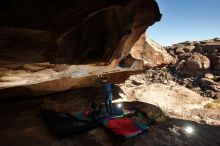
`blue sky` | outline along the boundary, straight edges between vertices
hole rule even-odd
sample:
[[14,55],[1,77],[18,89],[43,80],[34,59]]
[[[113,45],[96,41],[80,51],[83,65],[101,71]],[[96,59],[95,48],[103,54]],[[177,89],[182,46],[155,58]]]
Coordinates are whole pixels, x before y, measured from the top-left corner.
[[158,4],[159,4],[160,10],[163,15],[161,21],[156,23],[147,30],[148,35],[157,42],[162,45],[169,45],[185,41],[202,40],[215,38],[216,37],[220,37],[220,0],[157,0]]

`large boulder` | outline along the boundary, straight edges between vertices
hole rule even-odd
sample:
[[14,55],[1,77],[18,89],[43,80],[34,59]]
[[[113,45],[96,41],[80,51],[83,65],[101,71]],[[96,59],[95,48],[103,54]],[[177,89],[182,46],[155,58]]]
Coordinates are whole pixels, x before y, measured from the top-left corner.
[[169,115],[173,115],[180,116],[184,113],[185,114],[189,114],[191,109],[192,110],[198,108],[203,108],[204,105],[212,100],[207,99],[209,98],[202,97],[198,94],[185,87],[176,84],[175,86],[173,85],[166,85],[158,83],[154,83],[150,85],[145,85],[143,84],[138,86],[130,87],[126,87],[126,84],[121,86],[123,90],[126,94],[127,99],[131,101],[138,101],[145,102],[156,105],[163,109],[163,111],[165,111],[172,114]]
[[132,57],[139,60],[143,60],[146,67],[155,67],[164,65],[173,64],[176,62],[175,58],[174,58],[170,55],[167,52],[163,47],[156,43],[147,36],[146,38],[146,34],[142,34],[138,41],[135,44],[132,48],[130,53]]
[[218,39],[215,39],[209,42],[204,42],[204,44],[200,44],[200,46],[204,51],[206,53],[208,58],[210,59],[211,63],[211,68],[215,70],[220,71],[220,41],[219,43]]
[[211,54],[213,55],[209,55],[209,56],[211,63],[211,67],[216,70],[220,71],[220,55]]
[[187,64],[187,69],[192,70],[207,69],[210,67],[210,63],[209,59],[205,56],[198,54],[194,54],[188,59]]
[[206,56],[196,53],[192,54],[187,54],[186,59],[181,60],[178,65],[177,68],[179,71],[181,73],[189,75],[194,75],[198,73],[204,73],[208,68],[209,70],[210,65],[210,61],[209,60]]
[[[194,120],[198,122],[204,121],[211,124],[212,122],[220,124],[220,117],[219,108],[216,110],[210,109],[206,109],[206,105],[212,103],[213,99],[206,97],[200,95],[196,92],[179,84],[174,81],[170,80],[167,82],[156,82],[154,81],[148,82],[153,79],[151,77],[150,79],[148,74],[141,74],[137,75],[133,75],[127,80],[126,80],[125,84],[119,84],[125,95],[122,97],[130,101],[139,101],[149,103],[160,107],[167,115],[182,119]],[[206,79],[206,85],[211,85]],[[202,115],[206,115],[205,117]]]

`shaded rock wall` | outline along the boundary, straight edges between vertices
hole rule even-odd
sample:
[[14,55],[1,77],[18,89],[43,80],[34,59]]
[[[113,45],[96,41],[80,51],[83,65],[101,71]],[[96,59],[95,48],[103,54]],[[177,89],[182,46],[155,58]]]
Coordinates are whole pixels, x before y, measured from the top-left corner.
[[149,26],[160,20],[161,16],[158,5],[155,0],[61,0],[40,0],[36,1],[28,0],[24,0],[18,1],[14,0],[6,1],[1,2],[0,11],[0,86],[1,97],[20,96],[35,96],[57,92],[64,91],[75,88],[79,88],[91,86],[96,86],[98,75],[107,76],[110,82],[115,83],[123,82],[132,74],[136,73],[143,69],[143,61],[139,60],[134,61],[131,66],[121,68],[117,67],[121,60],[129,55],[130,49]]
[[45,31],[26,28],[6,27],[0,26],[0,63],[1,65],[18,63],[26,63],[24,64],[31,63],[41,62],[45,61],[45,52],[53,45],[51,44],[58,36],[58,34],[56,33]]
[[[160,20],[161,16],[157,3],[153,0],[107,0],[65,0],[61,1],[55,0],[44,0],[34,1],[26,0],[18,1],[13,0],[9,1],[2,1],[0,8],[0,26],[2,26],[1,30],[4,30],[4,27],[13,27],[17,33],[20,29],[39,30],[50,33],[56,34],[56,37],[47,41],[47,46],[43,54],[39,54],[43,59],[38,60],[53,61],[57,63],[72,63],[77,64],[98,63],[103,62],[107,65],[111,60],[113,65],[117,65],[121,58],[127,55],[130,49],[139,37],[146,29],[149,26]],[[14,35],[12,31],[12,34],[5,33],[1,35],[4,37],[4,42],[7,41],[11,42],[18,40],[25,42],[25,40],[19,39],[22,35],[18,36]],[[17,46],[20,51],[28,48],[20,42]],[[13,36],[14,39],[5,39],[5,35]],[[35,48],[41,48],[41,46],[35,46]],[[7,50],[12,48],[6,46]],[[29,37],[35,38],[30,35]]]

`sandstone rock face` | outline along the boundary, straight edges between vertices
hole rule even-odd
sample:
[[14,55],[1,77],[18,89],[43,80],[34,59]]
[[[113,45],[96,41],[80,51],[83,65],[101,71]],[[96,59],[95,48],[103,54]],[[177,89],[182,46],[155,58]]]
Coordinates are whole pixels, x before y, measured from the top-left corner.
[[119,82],[126,79],[130,74],[135,73],[143,69],[143,61],[132,58],[128,61],[130,65],[123,68],[117,67],[122,59],[128,56],[131,48],[148,27],[160,20],[161,16],[158,5],[155,0],[108,0],[110,1],[102,0],[63,0],[62,2],[57,0],[35,1],[26,0],[20,1],[11,0],[13,1],[3,1],[0,7],[0,71],[0,85],[2,97],[15,96],[34,96],[56,92],[63,91],[70,89],[92,86],[96,86],[97,75],[108,76],[109,80],[114,83]]
[[144,65],[148,67],[153,67],[160,66],[164,65],[173,64],[175,63],[175,59],[167,53],[165,49],[163,47],[156,43],[144,34],[142,34],[142,35],[132,48],[130,53],[132,57],[139,60],[143,60],[144,61]]
[[[40,53],[41,60],[48,61],[53,61],[57,63],[86,64],[91,63],[99,63],[103,62],[107,64],[114,60],[117,62],[122,58],[127,55],[130,49],[143,32],[151,25],[160,20],[161,16],[157,3],[153,0],[148,1],[142,0],[133,0],[129,1],[121,0],[112,0],[108,1],[104,0],[89,0],[76,0],[72,1],[68,0],[64,0],[61,2],[57,0],[53,1],[49,0],[43,1],[37,1],[31,2],[27,0],[21,1],[17,1],[13,0],[13,6],[8,0],[1,3],[0,22],[1,44],[7,46],[0,48],[1,49],[6,49],[8,52],[13,51],[10,44],[16,46],[12,43],[16,43],[17,52],[35,51],[44,50],[44,54]],[[23,58],[26,59],[27,57],[24,53]],[[38,41],[43,41],[38,45]],[[36,45],[31,46],[32,42]],[[43,49],[41,45],[43,43],[44,44]],[[40,40],[40,36],[44,37]],[[8,33],[7,29],[11,31]]]
[[131,74],[137,73],[140,71],[127,68],[112,68],[108,66],[97,66],[99,67],[88,65],[58,65],[46,63],[39,64],[35,64],[7,66],[5,68],[1,68],[0,85],[0,98],[4,98],[16,96],[18,97],[29,96],[37,96],[42,95],[69,90],[70,89],[80,88],[94,86],[100,86],[97,80],[99,75],[108,78],[109,81],[113,83],[121,83],[125,81]]
[[[168,115],[174,117],[183,119],[187,119],[199,122],[201,122],[201,120],[205,120],[205,122],[210,124],[215,123],[219,125],[220,123],[220,115],[219,108],[215,109],[206,109],[206,105],[212,103],[214,100],[210,98],[203,97],[196,92],[189,88],[184,87],[176,82],[177,80],[168,76],[164,76],[160,75],[164,80],[158,80],[159,77],[152,77],[158,73],[156,71],[150,78],[150,70],[145,74],[132,75],[124,84],[120,84],[121,88],[125,94],[124,98],[130,101],[139,101],[149,103],[158,106]],[[206,84],[209,80],[210,79],[206,79]],[[157,70],[166,73],[165,71]],[[205,85],[211,85],[209,83]],[[208,117],[203,116],[204,114]],[[211,84],[214,85],[214,82]],[[167,82],[163,81],[167,80]],[[216,83],[215,86],[216,88]]]
[[145,85],[131,88],[127,88],[123,86],[122,88],[126,94],[126,96],[128,100],[135,101],[140,101],[145,102],[156,105],[162,108],[165,112],[176,114],[180,116],[184,113],[186,116],[186,114],[190,115],[190,110],[192,110],[198,108],[203,108],[204,105],[210,101],[206,98],[204,98],[192,91],[182,86],[178,86],[178,85],[173,86],[161,84],[155,83],[157,84]]
[[181,60],[178,65],[178,70],[179,68],[180,72],[187,74],[194,75],[199,72],[203,72],[210,67],[210,62],[208,58],[207,57],[200,54],[189,54],[189,56],[182,57],[186,59]]
[[210,67],[210,62],[208,58],[202,55],[198,54],[194,54],[188,59],[187,64],[187,69],[192,70],[207,69]]

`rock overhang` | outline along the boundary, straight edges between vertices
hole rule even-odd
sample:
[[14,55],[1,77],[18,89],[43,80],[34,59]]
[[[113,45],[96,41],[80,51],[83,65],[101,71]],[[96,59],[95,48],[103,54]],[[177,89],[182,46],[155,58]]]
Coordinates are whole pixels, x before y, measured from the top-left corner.
[[102,62],[108,63],[123,54],[127,54],[129,49],[131,48],[140,36],[151,25],[160,20],[161,16],[157,3],[153,0],[107,0],[89,0],[91,1],[83,0],[63,0],[62,2],[57,0],[35,1],[26,0],[18,1],[13,0],[9,1],[3,1],[1,6],[0,17],[0,26],[5,27],[11,27],[19,29],[21,28],[45,31],[49,33],[57,33],[56,37],[47,42],[49,47],[45,51],[44,56],[44,60],[51,61],[58,63],[83,64]]
[[[73,0],[66,0],[60,1],[56,0],[36,1],[25,0],[19,1],[12,0],[2,2],[0,14],[0,30],[1,38],[0,46],[2,59],[0,59],[3,72],[1,75],[1,85],[9,83],[9,86],[2,86],[2,88],[7,88],[7,94],[10,89],[16,88],[23,92],[23,88],[31,95],[29,92],[34,90],[33,95],[38,92],[44,94],[52,92],[64,91],[64,90],[94,85],[96,82],[90,82],[92,77],[94,79],[99,74],[107,75],[112,82],[117,82],[115,74],[126,77],[129,74],[136,73],[143,69],[142,61],[138,60],[134,61],[130,67],[122,68],[117,66],[121,60],[129,55],[131,48],[148,27],[160,20],[161,16],[159,8],[155,0]],[[94,75],[86,74],[81,78],[85,82],[85,76],[89,78],[88,84],[75,84],[80,77],[73,77],[71,74],[80,70],[88,72],[92,68]],[[50,88],[54,83],[61,80],[65,81],[65,78],[72,82],[69,87],[65,86],[56,91],[45,88]],[[35,81],[27,84],[20,84],[19,79],[24,81],[25,77],[29,77],[36,73]],[[47,72],[51,75],[48,79],[44,77],[44,80],[37,79],[39,74]],[[61,69],[55,69],[58,63]],[[28,69],[24,66],[30,65]],[[37,67],[42,69],[32,69]],[[48,63],[41,62],[50,62],[48,67]],[[11,95],[1,94],[5,96]],[[14,82],[11,85],[10,81]],[[44,86],[44,91],[41,90]],[[13,76],[20,74],[20,76]]]

